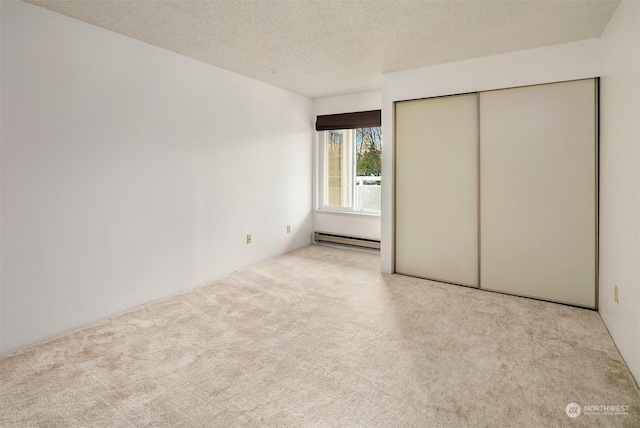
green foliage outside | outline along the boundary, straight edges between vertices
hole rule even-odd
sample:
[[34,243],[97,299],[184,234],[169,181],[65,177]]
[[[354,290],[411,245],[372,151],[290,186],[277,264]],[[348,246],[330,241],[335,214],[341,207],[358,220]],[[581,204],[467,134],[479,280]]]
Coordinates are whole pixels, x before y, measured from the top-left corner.
[[362,128],[356,129],[356,154],[357,158],[356,173],[357,176],[381,176],[381,127],[375,127],[373,128]]

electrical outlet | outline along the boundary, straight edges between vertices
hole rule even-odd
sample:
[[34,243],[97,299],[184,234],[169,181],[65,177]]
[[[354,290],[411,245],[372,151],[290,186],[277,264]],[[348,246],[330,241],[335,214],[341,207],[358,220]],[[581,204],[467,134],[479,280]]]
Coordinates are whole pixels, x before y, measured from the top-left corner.
[[287,225],[286,229],[287,233],[291,233],[291,225]]
[[619,296],[619,292],[618,285],[615,285],[614,294],[614,299],[616,304],[618,304]]
[[251,240],[252,240],[251,234],[247,234],[246,238],[247,244],[251,244]]

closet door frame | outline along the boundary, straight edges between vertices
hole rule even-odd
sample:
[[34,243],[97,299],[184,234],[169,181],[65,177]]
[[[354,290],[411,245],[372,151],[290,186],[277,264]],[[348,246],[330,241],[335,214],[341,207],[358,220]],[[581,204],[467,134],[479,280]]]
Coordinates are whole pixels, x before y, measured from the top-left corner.
[[[600,77],[583,78],[515,86],[436,96],[395,101],[393,102],[394,114],[394,139],[397,143],[397,116],[395,112],[397,108],[397,104],[402,102],[431,99],[462,95],[477,94],[478,118],[477,171],[477,193],[478,267],[478,286],[476,287],[465,284],[460,284],[433,278],[422,278],[428,280],[481,289],[497,293],[512,295],[580,307],[598,310],[599,288],[599,196],[600,169],[599,165],[600,137],[599,127],[600,117]],[[481,187],[481,175],[480,152],[481,148],[480,133],[480,93],[519,88],[531,87],[576,81],[593,80],[594,84],[595,127],[594,132],[594,187],[595,197],[593,202],[595,215],[594,248],[595,259],[594,264],[594,306],[582,306],[567,302],[562,302],[518,294],[514,294],[496,290],[491,290],[483,287],[481,279],[481,267],[482,257],[481,246],[482,242],[481,225],[481,204],[482,200]],[[393,143],[394,180],[393,199],[393,251],[394,267],[393,272],[397,273],[397,238],[397,174],[398,169],[397,160],[397,144]]]

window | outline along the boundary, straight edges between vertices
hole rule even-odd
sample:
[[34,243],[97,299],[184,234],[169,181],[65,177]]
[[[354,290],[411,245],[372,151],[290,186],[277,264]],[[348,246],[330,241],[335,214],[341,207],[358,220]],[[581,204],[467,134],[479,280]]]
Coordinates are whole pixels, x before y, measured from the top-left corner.
[[337,129],[327,130],[319,132],[320,154],[320,181],[319,186],[320,208],[338,210],[376,213],[380,213],[381,203],[381,126],[350,129]]

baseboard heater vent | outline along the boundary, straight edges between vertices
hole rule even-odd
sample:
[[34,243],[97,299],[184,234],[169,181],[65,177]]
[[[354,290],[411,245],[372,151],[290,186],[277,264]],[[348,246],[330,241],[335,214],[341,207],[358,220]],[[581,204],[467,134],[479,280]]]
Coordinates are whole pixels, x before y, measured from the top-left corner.
[[314,232],[314,241],[320,243],[328,243],[352,246],[376,249],[380,249],[380,241],[378,240],[362,238],[347,236],[332,234],[320,232]]

